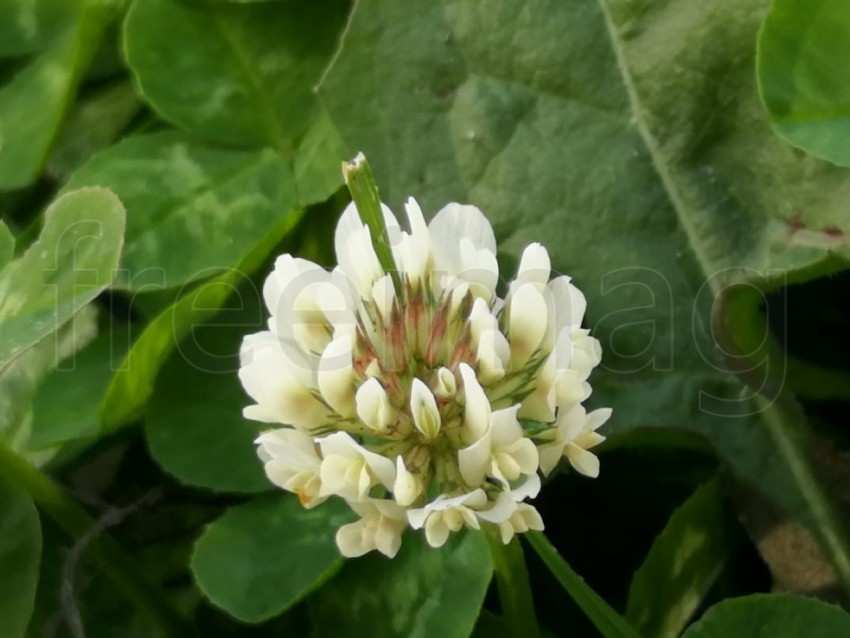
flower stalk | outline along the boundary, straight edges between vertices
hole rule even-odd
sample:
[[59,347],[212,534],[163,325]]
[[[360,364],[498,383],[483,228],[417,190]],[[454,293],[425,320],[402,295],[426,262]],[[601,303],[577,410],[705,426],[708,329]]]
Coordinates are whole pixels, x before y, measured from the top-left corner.
[[385,272],[391,276],[396,294],[401,292],[401,284],[397,268],[394,261],[382,209],[378,188],[370,166],[364,154],[360,152],[351,160],[343,163],[342,168],[343,177],[362,220],[369,228],[376,254],[381,265]]
[[535,614],[532,592],[522,548],[516,535],[508,544],[503,544],[498,527],[486,524],[483,530],[488,541],[494,569],[502,612],[502,618],[510,633],[515,638],[539,638],[540,634]]

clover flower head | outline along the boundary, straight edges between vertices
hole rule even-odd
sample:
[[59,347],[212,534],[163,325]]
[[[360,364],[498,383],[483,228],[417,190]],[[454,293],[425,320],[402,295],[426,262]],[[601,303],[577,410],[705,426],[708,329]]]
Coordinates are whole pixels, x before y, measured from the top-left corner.
[[343,498],[360,519],[338,529],[336,541],[343,556],[358,556],[373,550],[394,557],[406,528],[423,529],[428,543],[436,548],[461,529],[496,525],[505,544],[517,533],[544,528],[539,512],[527,501],[537,495],[542,480],[565,458],[581,474],[597,476],[598,460],[589,450],[605,439],[596,430],[610,417],[610,410],[585,411],[581,404],[591,393],[588,376],[601,359],[599,344],[581,327],[586,299],[565,275],[552,278],[549,254],[541,244],[531,244],[523,252],[515,279],[506,287],[504,299],[496,294],[499,277],[493,228],[478,208],[454,203],[444,206],[427,225],[419,205],[411,197],[406,204],[408,227],[403,229],[390,209],[381,204],[395,272],[384,271],[369,229],[352,203],[344,212],[336,228],[335,245],[338,267],[331,271],[289,255],[279,257],[263,288],[270,316],[267,331],[247,336],[242,344],[240,380],[255,403],[244,410],[246,418],[280,426],[257,438],[258,452],[270,482],[297,495],[304,507],[315,507],[328,498]]

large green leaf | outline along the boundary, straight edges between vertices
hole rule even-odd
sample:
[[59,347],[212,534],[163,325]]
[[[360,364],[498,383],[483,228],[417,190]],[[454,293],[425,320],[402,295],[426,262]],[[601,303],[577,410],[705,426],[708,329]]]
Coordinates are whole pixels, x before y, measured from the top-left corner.
[[332,576],[342,563],[334,538],[336,528],[351,520],[351,510],[340,501],[329,502],[310,510],[303,509],[297,499],[290,496],[278,496],[259,500],[232,509],[208,527],[197,543],[191,561],[191,568],[198,586],[213,603],[244,622],[259,622],[280,614]]
[[172,0],[135,1],[126,19],[125,34],[127,59],[145,96],[162,115],[187,130],[208,139],[243,146],[270,146],[282,150],[294,148],[319,111],[313,88],[336,45],[338,34],[348,10],[348,0],[324,0],[320,2],[270,2],[248,6],[195,0],[176,2]]
[[100,429],[100,407],[114,373],[119,370],[123,357],[130,345],[131,334],[125,327],[102,333],[84,348],[59,364],[38,387],[33,400],[32,425],[26,447],[35,450],[46,448],[82,438],[98,436]]
[[24,638],[33,609],[38,580],[41,552],[41,529],[37,510],[29,497],[0,480],[0,624],[3,628],[3,635],[8,638]]
[[373,554],[347,563],[341,572],[311,600],[316,637],[332,637],[340,634],[340,619],[345,619],[345,634],[351,638],[405,638],[437,636],[448,638],[467,638],[472,632],[491,579],[493,568],[486,540],[481,533],[470,532],[453,536],[442,549],[433,549],[426,544],[423,534],[409,533],[405,536],[399,554],[392,560]]
[[8,227],[4,222],[0,221],[0,271],[13,259],[16,242],[14,237]]
[[0,370],[27,349],[56,330],[109,285],[117,267],[123,239],[125,216],[120,202],[108,189],[88,188],[69,193],[56,200],[46,211],[44,227],[38,239],[21,257],[7,265],[0,273]]
[[[755,39],[766,5],[763,0],[672,0],[660,4],[636,0],[541,0],[493,6],[471,0],[452,2],[361,0],[320,91],[346,143],[368,154],[385,199],[396,207],[412,193],[432,212],[450,200],[475,203],[489,214],[504,250],[515,254],[530,241],[543,241],[551,251],[554,268],[572,275],[589,298],[588,322],[602,342],[605,368],[594,376],[595,402],[615,406],[610,429],[644,425],[687,427],[709,438],[735,472],[816,528],[847,576],[850,572],[845,544],[827,511],[801,450],[788,434],[789,420],[773,417],[761,428],[758,415],[779,409],[754,402],[727,368],[711,330],[714,296],[730,282],[754,280],[759,288],[814,277],[838,266],[833,254],[847,259],[849,173],[797,152],[774,135],[759,103],[754,76]],[[759,321],[757,302],[718,324],[726,330]]]
[[850,66],[845,62],[850,56],[850,5],[842,0],[774,0],[759,38],[759,61],[758,70],[761,94],[776,131],[791,143],[817,156],[843,166],[850,166]]
[[179,345],[193,330],[213,317],[236,291],[266,260],[276,245],[291,231],[302,216],[302,209],[294,209],[283,215],[275,226],[233,267],[223,270],[215,277],[197,286],[164,310],[148,324],[144,332],[134,343],[111,380],[100,412],[102,429],[110,430],[123,426],[142,416],[146,403],[153,393],[155,381],[160,369]]
[[694,625],[684,634],[683,638],[836,638],[840,636],[850,635],[850,616],[840,608],[818,600],[787,595],[755,595],[724,601],[709,609],[700,621]]
[[0,58],[23,56],[42,49],[53,38],[67,26],[67,22],[72,19],[79,3],[75,0],[4,0],[0,5]]
[[179,133],[167,132],[132,137],[96,155],[72,176],[65,188],[70,189],[91,185],[107,186],[116,192],[129,212],[125,248],[118,277],[114,286],[136,290],[174,286],[209,277],[212,269],[236,263],[280,218],[297,205],[298,198],[292,163],[271,150],[243,151],[196,144]]
[[145,412],[145,431],[151,453],[164,469],[185,483],[220,491],[237,492],[252,492],[268,490],[273,487],[265,476],[253,442],[259,431],[270,426],[245,420],[242,413],[247,398],[237,379],[240,345],[244,333],[262,331],[267,323],[259,289],[250,281],[246,281],[216,316],[206,325],[196,327],[163,368],[158,376],[154,393]]
[[[22,187],[34,181],[46,160],[53,142],[83,74],[95,52],[104,30],[116,13],[115,3],[98,0],[81,0],[69,3],[75,8],[73,17],[62,15],[61,22],[65,28],[45,38],[45,49],[25,66],[4,86],[0,88],[0,190]],[[30,25],[38,31],[38,21]],[[31,36],[36,40],[42,39],[38,34]]]
[[111,144],[120,136],[121,132],[140,111],[142,106],[129,80],[120,80],[104,87],[100,87],[82,96],[70,112],[58,137],[45,170],[53,177],[64,181],[94,153],[103,149]]
[[337,189],[341,181],[339,166],[341,156],[335,131],[324,117],[316,122],[294,157],[286,158],[270,149],[244,151],[200,144],[179,133],[168,132],[132,137],[96,155],[72,176],[65,188],[71,189],[86,185],[107,186],[117,193],[128,210],[126,245],[115,286],[133,290],[158,289],[210,277],[213,270],[234,264],[284,215],[295,207],[308,205],[325,200]]
[[[97,312],[93,306],[89,305],[76,314],[55,333],[37,343],[11,362],[0,375],[0,441],[25,456],[32,464],[41,465],[53,456],[55,450],[35,450],[29,445],[33,433],[36,397],[43,381],[51,376],[60,360],[73,361],[72,354],[87,346],[97,333]],[[64,396],[72,395],[76,398],[84,400],[84,396],[74,395],[78,388],[73,386],[64,389]],[[61,423],[51,423],[53,427],[62,428]]]
[[678,638],[700,606],[725,565],[736,545],[730,514],[725,505],[719,483],[716,479],[701,487],[673,514],[663,532],[658,536],[644,562],[633,577],[629,593],[626,616],[642,634],[656,638]]

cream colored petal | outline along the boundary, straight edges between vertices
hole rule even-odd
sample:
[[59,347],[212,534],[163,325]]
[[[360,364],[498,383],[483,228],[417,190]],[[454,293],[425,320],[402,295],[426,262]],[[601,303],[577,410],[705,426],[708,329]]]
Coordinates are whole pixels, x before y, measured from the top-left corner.
[[558,330],[566,327],[573,328],[580,327],[586,310],[586,300],[582,292],[571,283],[571,279],[566,276],[560,276],[548,283],[554,299],[555,321]]
[[562,457],[564,450],[564,442],[553,442],[538,446],[539,463],[540,471],[547,477],[557,465]]
[[585,429],[589,431],[595,431],[609,420],[612,414],[612,408],[600,408],[587,414],[586,420]]
[[546,248],[539,243],[532,243],[526,247],[523,252],[518,270],[517,280],[528,283],[547,284],[551,271],[551,262]]
[[384,323],[388,324],[391,320],[393,306],[396,304],[396,298],[394,286],[390,275],[387,275],[377,280],[373,286],[372,291],[372,299]]
[[585,427],[587,421],[586,416],[586,411],[582,405],[577,405],[568,410],[561,410],[558,415],[557,422],[557,426],[561,431],[559,435],[563,441],[568,442],[572,441]]
[[491,407],[484,391],[477,379],[474,371],[468,364],[460,363],[459,368],[464,386],[465,401],[464,420],[468,441],[475,441],[482,437],[489,427],[491,412]]
[[599,459],[592,453],[574,444],[568,443],[565,449],[564,454],[574,469],[580,473],[591,478],[595,478],[599,476],[600,466]]
[[460,472],[463,479],[466,484],[471,487],[478,487],[482,485],[490,465],[492,452],[490,432],[488,431],[476,441],[468,447],[459,450],[458,455],[458,463]]
[[[511,457],[519,471],[518,473],[529,475],[537,471],[539,464],[539,456],[538,449],[530,439],[526,438],[520,438],[509,445],[504,447],[500,447],[498,451]],[[512,472],[510,476],[506,477],[510,480],[514,480],[519,477]]]
[[493,296],[498,280],[498,264],[495,253],[485,248],[476,248],[471,240],[463,237],[460,241],[461,269],[455,276],[459,279],[470,283],[470,289],[475,296],[483,298],[489,301]]
[[532,284],[524,284],[517,289],[511,300],[509,307],[508,333],[511,349],[511,369],[519,369],[524,365],[540,345],[546,333],[548,310],[546,301],[542,293]]
[[[305,385],[304,381],[310,382],[311,372],[306,362],[297,360],[292,349],[287,350],[286,346],[274,333],[267,332],[246,336],[240,353],[241,363],[239,378],[247,393],[256,401],[260,408],[246,412],[246,416],[272,417],[276,422],[304,429],[318,428],[328,422],[329,411],[314,395],[311,387]],[[263,421],[268,422],[272,418],[267,418]]]
[[431,237],[436,270],[455,276],[464,269],[460,252],[460,239],[467,239],[475,249],[486,249],[495,255],[497,248],[492,226],[481,211],[473,206],[450,203],[435,215],[428,227]]
[[493,411],[491,416],[492,438],[493,446],[498,447],[510,444],[523,437],[523,430],[516,416],[520,406],[516,405],[511,407]]
[[364,519],[341,526],[337,531],[335,539],[338,548],[344,557],[351,558],[362,556],[376,548],[374,544],[374,538],[370,539],[364,534],[366,523]]
[[434,393],[436,397],[445,399],[454,397],[457,392],[457,384],[455,376],[447,367],[442,367],[438,369],[436,376],[436,381],[434,385]]
[[510,346],[506,338],[499,330],[487,330],[482,332],[478,341],[476,356],[479,366],[479,377],[481,382],[485,384],[493,383],[504,377],[507,365],[510,360]]
[[401,539],[403,528],[400,528],[384,518],[382,516],[374,535],[374,542],[377,550],[389,558],[394,558],[397,554],[401,545]]
[[395,412],[390,404],[385,390],[379,380],[375,378],[369,378],[358,388],[355,397],[357,415],[366,425],[377,432],[384,431],[394,420]]
[[502,492],[496,499],[489,508],[476,511],[476,514],[480,519],[491,523],[498,524],[508,520],[516,510],[516,502],[508,492]]
[[414,378],[411,387],[410,408],[415,426],[424,436],[431,440],[435,439],[439,435],[441,427],[441,419],[435,398],[426,384],[418,378]]
[[352,339],[348,335],[335,339],[325,348],[320,360],[317,375],[318,385],[322,396],[329,406],[342,416],[348,418],[356,414],[353,368]]
[[357,485],[353,485],[350,480],[350,470],[353,463],[358,463],[357,459],[353,461],[350,457],[333,454],[325,455],[320,467],[320,477],[322,485],[320,495],[325,496],[336,494],[343,495],[351,495],[356,501]]
[[362,221],[353,201],[345,210],[340,218],[336,228],[334,245],[339,268],[354,284],[362,297],[368,298],[374,282],[384,274],[379,262],[372,243],[368,228]]
[[429,545],[434,548],[438,548],[443,546],[447,540],[450,532],[448,527],[444,521],[442,515],[436,513],[429,516],[425,522],[425,531],[426,539]]
[[421,491],[421,485],[414,475],[407,469],[401,456],[396,457],[396,477],[393,489],[393,495],[397,503],[401,506],[406,507],[412,504],[418,497]]

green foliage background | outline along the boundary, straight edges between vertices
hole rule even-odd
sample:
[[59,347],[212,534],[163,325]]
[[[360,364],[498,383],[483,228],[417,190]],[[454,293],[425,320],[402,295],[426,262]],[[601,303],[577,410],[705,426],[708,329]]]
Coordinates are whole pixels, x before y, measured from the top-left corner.
[[[605,351],[591,403],[614,407],[599,480],[559,474],[537,499],[550,540],[599,594],[643,636],[702,638],[836,636],[850,633],[850,539],[846,518],[850,339],[845,311],[850,253],[850,9],[840,0],[442,0],[0,0],[0,483],[0,624],[4,636],[507,636],[492,578],[493,563],[481,534],[463,533],[438,552],[409,534],[397,560],[371,556],[342,563],[332,533],[348,514],[328,505],[308,512],[266,482],[251,443],[259,428],[243,419],[236,353],[242,336],[265,325],[259,291],[273,256],[288,251],[330,266],[333,225],[346,201],[339,164],[361,150],[369,157],[385,201],[397,209],[412,194],[430,214],[449,201],[473,202],[489,215],[500,243],[503,276],[509,279],[520,249],[533,240],[546,244],[556,270],[571,275],[589,299],[588,322]],[[570,573],[549,571],[526,545],[537,614],[546,636],[629,636],[602,605],[595,614],[558,587]]]

